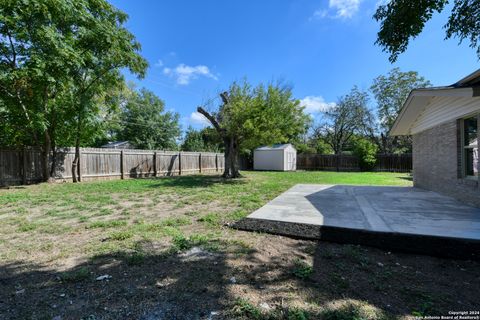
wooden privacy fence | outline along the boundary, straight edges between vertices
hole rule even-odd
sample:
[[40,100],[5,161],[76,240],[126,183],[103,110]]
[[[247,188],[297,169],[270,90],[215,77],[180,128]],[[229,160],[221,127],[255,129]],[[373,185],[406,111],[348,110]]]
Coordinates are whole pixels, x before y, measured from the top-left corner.
[[[99,148],[80,148],[80,175],[83,180],[99,179],[126,178],[176,175],[223,171],[224,165],[224,155],[219,153],[164,151],[128,149],[123,150]],[[0,150],[0,185],[26,184],[42,181],[42,158],[40,150],[30,149],[23,150]],[[75,153],[75,148],[63,148],[58,151],[57,158],[56,172],[54,178],[59,181],[72,180],[72,173],[71,168]]]
[[[360,170],[358,157],[351,155],[333,155],[311,154],[297,154],[297,170],[332,170],[347,171],[358,171]],[[377,163],[373,171],[409,172],[412,170],[412,154],[379,154],[377,157]]]

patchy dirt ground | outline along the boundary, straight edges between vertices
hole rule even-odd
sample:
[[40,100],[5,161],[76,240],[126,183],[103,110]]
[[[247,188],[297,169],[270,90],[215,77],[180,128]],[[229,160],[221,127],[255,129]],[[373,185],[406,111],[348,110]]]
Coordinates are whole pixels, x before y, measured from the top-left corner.
[[[428,315],[445,315],[450,311],[478,310],[480,298],[480,266],[478,262],[453,260],[383,251],[367,247],[290,239],[285,237],[232,230],[224,224],[242,217],[300,179],[321,183],[322,173],[309,173],[309,177],[260,174],[249,174],[242,182],[224,183],[213,177],[186,177],[169,180],[134,180],[74,185],[47,185],[0,191],[0,319],[312,319],[386,319]],[[393,185],[398,177],[391,175]]]
[[[231,245],[226,249],[213,250],[185,244],[182,251],[160,254],[151,253],[138,258],[103,255],[78,264],[64,272],[59,272],[46,266],[13,264],[2,266],[1,273],[0,313],[3,319],[112,319],[228,319],[233,318],[256,319],[355,319],[378,319],[419,315],[440,315],[452,310],[478,310],[480,286],[480,266],[475,262],[447,260],[424,256],[391,253],[372,248],[297,240],[271,235],[254,235],[237,231],[238,239],[246,238],[253,243],[250,247]],[[107,280],[95,280],[102,275],[109,275]]]

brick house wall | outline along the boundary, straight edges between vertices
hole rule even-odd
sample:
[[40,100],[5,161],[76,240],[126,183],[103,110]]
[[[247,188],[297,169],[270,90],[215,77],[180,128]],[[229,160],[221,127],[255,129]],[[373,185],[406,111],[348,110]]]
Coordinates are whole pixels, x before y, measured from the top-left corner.
[[461,171],[461,151],[459,122],[454,120],[413,135],[413,176],[414,186],[430,190],[456,198],[461,201],[480,207],[480,191],[478,181],[463,179]]

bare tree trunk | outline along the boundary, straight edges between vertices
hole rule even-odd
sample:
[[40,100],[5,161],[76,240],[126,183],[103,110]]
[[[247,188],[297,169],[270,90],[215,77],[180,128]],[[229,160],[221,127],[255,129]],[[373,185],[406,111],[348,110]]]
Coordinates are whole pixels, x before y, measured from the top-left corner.
[[50,170],[49,166],[50,162],[51,140],[51,139],[47,129],[44,134],[44,143],[42,153],[42,169],[43,179],[46,183],[50,181]]
[[227,178],[227,176],[231,171],[230,151],[229,144],[229,139],[227,138],[225,138],[223,139],[225,148],[224,155],[224,172],[222,176],[226,178]]
[[76,136],[75,149],[75,154],[74,159],[72,162],[72,169],[71,167],[72,175],[72,180],[74,183],[79,182],[81,182],[80,167],[80,143],[81,123],[81,117],[79,114],[79,119],[78,119]]
[[339,172],[340,170],[340,161],[341,153],[336,153],[336,171]]
[[239,170],[238,157],[239,155],[238,144],[235,138],[231,137],[224,138],[225,150],[225,167],[223,175],[224,178],[237,178],[241,176]]
[[53,141],[55,140],[52,140],[52,148],[51,146],[52,152],[52,158],[50,170],[50,177],[51,177],[55,178],[56,173],[57,157],[57,149],[55,144]]
[[[239,170],[238,158],[239,154],[239,149],[238,138],[228,135],[226,129],[222,127],[214,116],[201,107],[197,107],[197,111],[206,117],[210,122],[219,134],[223,139],[224,144],[225,148],[225,165],[224,172],[222,176],[225,178],[237,178],[241,176]],[[228,94],[225,92],[220,95],[225,106],[229,103],[228,98]]]

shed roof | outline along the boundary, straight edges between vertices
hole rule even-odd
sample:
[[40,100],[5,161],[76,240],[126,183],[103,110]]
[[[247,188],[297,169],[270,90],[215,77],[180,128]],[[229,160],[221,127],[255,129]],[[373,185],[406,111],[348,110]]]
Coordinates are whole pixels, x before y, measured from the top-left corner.
[[103,148],[113,148],[124,145],[124,144],[128,144],[130,142],[128,141],[114,141],[116,142],[111,142],[107,144],[100,146]]
[[[412,90],[406,100],[398,116],[391,129],[389,134],[393,136],[404,135],[408,135],[412,134],[412,128],[415,123],[421,114],[425,112],[426,108],[435,107],[435,104],[442,99],[433,99],[440,97],[446,97],[454,99],[466,99],[476,97],[480,97],[480,68],[472,73],[453,84],[448,86],[442,86],[426,88],[421,88]],[[452,108],[455,104],[451,104]]]
[[263,146],[256,149],[254,150],[256,151],[273,150],[280,150],[285,149],[289,147],[291,147],[296,150],[293,146],[293,145],[289,143],[287,144],[274,144],[270,146]]

